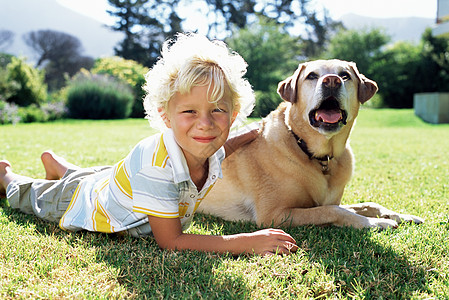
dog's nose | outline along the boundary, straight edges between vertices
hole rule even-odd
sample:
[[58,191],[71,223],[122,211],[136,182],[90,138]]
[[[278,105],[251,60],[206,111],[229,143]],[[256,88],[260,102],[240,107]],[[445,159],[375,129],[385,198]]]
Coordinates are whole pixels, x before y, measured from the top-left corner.
[[324,76],[322,83],[324,87],[333,89],[338,88],[340,87],[342,82],[341,81],[340,77],[339,77],[335,75],[329,75],[325,77]]

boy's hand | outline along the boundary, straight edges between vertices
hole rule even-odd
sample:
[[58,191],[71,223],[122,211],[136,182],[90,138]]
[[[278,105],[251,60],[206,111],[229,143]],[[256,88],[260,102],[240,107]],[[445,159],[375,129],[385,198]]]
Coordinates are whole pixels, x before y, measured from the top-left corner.
[[241,242],[247,244],[248,248],[247,252],[251,251],[256,254],[262,255],[285,254],[289,254],[293,253],[297,251],[298,247],[295,240],[290,235],[279,229],[264,229],[252,233],[246,234],[248,235],[247,239],[243,239]]
[[250,254],[266,255],[281,254],[290,254],[297,251],[298,247],[295,240],[288,234],[281,230],[277,229],[265,229],[250,233],[242,233],[233,235],[221,236],[200,235],[192,234],[183,234],[180,220],[177,218],[170,219],[148,216],[149,222],[158,245],[163,249],[180,250],[188,249],[202,251],[224,253],[229,252],[236,255],[245,253]]
[[227,157],[233,153],[236,150],[242,146],[251,142],[255,139],[256,139],[259,134],[258,129],[254,129],[250,131],[234,137],[226,141],[224,145],[226,156]]

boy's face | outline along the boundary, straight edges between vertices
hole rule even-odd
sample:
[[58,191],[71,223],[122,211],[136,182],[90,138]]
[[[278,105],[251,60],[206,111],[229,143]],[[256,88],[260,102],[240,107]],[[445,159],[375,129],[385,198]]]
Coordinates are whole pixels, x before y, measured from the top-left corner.
[[232,111],[231,100],[228,93],[217,103],[210,103],[208,100],[208,86],[196,86],[191,89],[190,93],[184,94],[176,93],[173,98],[169,101],[165,119],[165,123],[167,127],[172,128],[177,142],[182,149],[189,166],[193,164],[202,164],[224,144],[228,136],[231,125],[235,118]]

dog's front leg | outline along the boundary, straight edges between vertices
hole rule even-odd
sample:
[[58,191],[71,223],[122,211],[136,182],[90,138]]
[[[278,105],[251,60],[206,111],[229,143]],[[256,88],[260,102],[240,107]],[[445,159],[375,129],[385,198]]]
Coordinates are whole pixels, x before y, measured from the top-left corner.
[[372,202],[363,203],[348,205],[342,205],[342,207],[351,211],[359,215],[376,218],[382,218],[394,220],[398,223],[407,222],[419,224],[423,223],[425,221],[421,218],[413,215],[401,214],[388,209],[376,203]]
[[394,228],[398,225],[396,221],[389,219],[370,218],[358,214],[353,211],[337,205],[328,205],[326,206],[322,206],[310,208],[278,208],[274,209],[269,213],[263,215],[257,214],[260,216],[257,221],[258,225],[267,226],[290,226],[288,227],[307,225],[323,225],[350,226],[356,228],[380,228],[384,229],[389,228]]

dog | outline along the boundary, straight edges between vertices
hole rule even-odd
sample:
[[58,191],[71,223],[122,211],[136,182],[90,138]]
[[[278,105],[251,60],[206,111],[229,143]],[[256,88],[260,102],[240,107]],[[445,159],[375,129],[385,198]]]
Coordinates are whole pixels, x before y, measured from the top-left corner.
[[238,149],[222,162],[223,178],[218,181],[199,207],[200,212],[214,215],[227,220],[239,220],[255,222],[260,226],[281,226],[322,225],[351,226],[355,228],[396,228],[400,222],[422,223],[423,219],[416,216],[397,213],[372,202],[349,205],[340,205],[344,189],[351,177],[353,170],[354,158],[348,140],[361,104],[372,98],[378,89],[377,84],[359,73],[355,63],[338,60],[320,60],[301,64],[292,76],[280,82],[278,86],[278,93],[284,101],[273,111],[261,121],[257,137],[251,142]]

